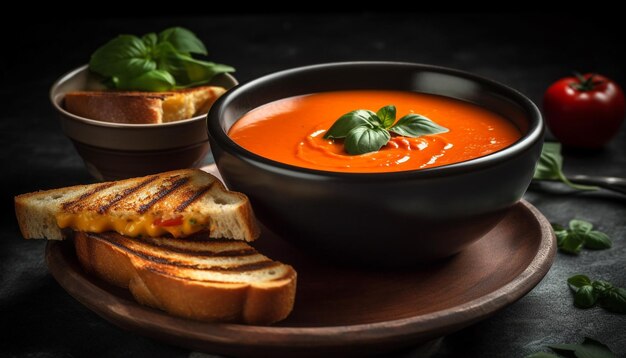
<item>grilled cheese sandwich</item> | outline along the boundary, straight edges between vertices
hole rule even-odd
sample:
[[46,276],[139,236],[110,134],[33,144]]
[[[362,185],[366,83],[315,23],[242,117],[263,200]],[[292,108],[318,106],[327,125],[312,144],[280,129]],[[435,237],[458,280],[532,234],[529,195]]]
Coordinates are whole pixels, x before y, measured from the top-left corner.
[[15,199],[15,209],[21,231],[25,238],[61,239],[71,236],[80,262],[86,271],[112,284],[128,289],[139,303],[160,309],[177,316],[204,321],[237,322],[256,324],[268,324],[285,318],[292,309],[295,297],[296,273],[291,266],[274,261],[260,254],[245,242],[255,240],[260,234],[248,199],[244,194],[228,191],[217,178],[200,170],[186,169],[119,181],[77,186],[19,195]]
[[63,238],[62,230],[67,228],[79,231],[99,233],[109,231],[114,231],[131,237],[146,236],[158,236],[170,234],[174,237],[184,237],[202,231],[208,231],[211,238],[229,238],[247,241],[254,241],[259,234],[252,209],[246,196],[240,193],[227,191],[219,180],[213,176],[200,170],[188,169],[113,182],[85,185],[21,195],[15,198],[17,215],[23,235],[27,238],[45,238],[59,240]]

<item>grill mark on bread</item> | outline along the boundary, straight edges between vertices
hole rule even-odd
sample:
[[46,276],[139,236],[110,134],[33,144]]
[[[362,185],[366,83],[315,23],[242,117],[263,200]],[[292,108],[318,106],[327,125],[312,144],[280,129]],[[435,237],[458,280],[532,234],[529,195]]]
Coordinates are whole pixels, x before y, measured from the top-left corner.
[[[259,261],[246,263],[238,265],[224,266],[214,266],[204,267],[200,264],[189,264],[176,259],[171,259],[167,257],[153,255],[128,247],[124,242],[131,242],[136,240],[116,234],[99,234],[85,233],[90,239],[101,240],[105,241],[121,249],[129,252],[145,260],[159,264],[207,271],[226,273],[247,272],[260,270],[282,265],[278,262],[273,261],[265,258]],[[176,248],[172,249],[166,246],[156,245],[150,242],[145,241],[141,241],[140,244],[146,246],[154,246],[174,252],[191,256],[218,258],[227,257],[242,257],[257,255],[256,250],[252,249],[227,250],[219,252],[186,250],[181,248]]]
[[97,210],[99,214],[105,214],[108,210],[110,208],[128,196],[147,185],[152,182],[159,178],[157,176],[153,176],[133,187],[128,188],[123,190],[121,194],[117,194],[110,202],[101,206]]
[[204,195],[207,191],[211,189],[215,182],[216,181],[212,182],[208,185],[198,190],[190,196],[175,209],[176,212],[181,212],[192,203]]
[[[248,248],[228,250],[218,251],[200,250],[196,250],[179,247],[165,243],[159,243],[154,241],[149,238],[142,239],[136,239],[143,245],[156,247],[177,253],[203,257],[242,257],[254,255],[258,252],[252,248]],[[124,241],[133,241],[133,239],[113,234],[113,235],[101,234],[97,236],[106,240],[106,241],[118,243],[122,246]],[[172,238],[168,238],[168,241],[175,243],[177,242],[185,244],[185,240]],[[216,240],[208,239],[203,242],[229,242],[226,240]]]
[[108,188],[116,184],[117,183],[111,182],[107,183],[105,183],[96,187],[93,189],[79,196],[78,198],[71,201],[66,202],[62,204],[62,209],[65,210],[69,210],[83,201],[89,197],[97,193],[98,192]]
[[137,211],[141,214],[145,213],[148,210],[158,202],[188,182],[191,179],[188,177],[183,177],[173,182],[171,186],[167,187],[161,188],[147,204],[142,204]]

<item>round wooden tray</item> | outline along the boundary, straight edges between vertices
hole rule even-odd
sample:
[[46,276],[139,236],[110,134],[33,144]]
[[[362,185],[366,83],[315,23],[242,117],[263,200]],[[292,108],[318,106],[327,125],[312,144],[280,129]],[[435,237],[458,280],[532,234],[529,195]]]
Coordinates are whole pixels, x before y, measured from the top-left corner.
[[109,285],[83,272],[76,259],[71,242],[49,242],[46,251],[46,259],[50,272],[65,290],[83,304],[107,320],[121,327],[161,340],[192,349],[233,356],[318,356],[329,354],[344,356],[383,353],[433,340],[483,319],[515,301],[531,290],[546,274],[554,259],[556,244],[549,223],[532,205],[523,201],[512,208],[499,225],[480,240],[456,256],[438,263],[409,270],[393,271],[369,270],[337,267],[310,257],[266,231],[254,245],[263,254],[294,266],[299,274],[295,308],[286,320],[272,326],[255,326],[198,322],[175,317],[136,303],[127,291]]

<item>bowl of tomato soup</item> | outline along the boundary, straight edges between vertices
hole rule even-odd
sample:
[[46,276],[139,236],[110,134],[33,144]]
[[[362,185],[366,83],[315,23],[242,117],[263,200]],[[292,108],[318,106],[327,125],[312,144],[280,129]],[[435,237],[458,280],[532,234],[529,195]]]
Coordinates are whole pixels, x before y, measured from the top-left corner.
[[309,66],[274,73],[236,87],[216,102],[208,115],[209,140],[219,170],[229,188],[247,194],[260,221],[285,239],[311,253],[343,262],[366,265],[405,266],[436,260],[455,254],[493,229],[511,206],[519,201],[530,183],[543,140],[543,123],[537,107],[522,94],[506,86],[470,73],[442,67],[408,63],[378,62],[349,62]]

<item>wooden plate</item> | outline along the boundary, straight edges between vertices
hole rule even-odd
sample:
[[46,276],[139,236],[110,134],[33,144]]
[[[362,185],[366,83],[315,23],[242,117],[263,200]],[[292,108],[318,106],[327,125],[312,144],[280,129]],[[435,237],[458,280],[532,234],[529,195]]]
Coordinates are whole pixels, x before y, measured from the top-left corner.
[[135,302],[127,291],[109,285],[84,273],[78,265],[71,242],[48,242],[46,258],[50,272],[65,290],[83,304],[107,320],[123,328],[192,349],[234,356],[306,356],[368,354],[381,353],[426,342],[460,329],[485,318],[515,301],[531,290],[546,274],[554,259],[556,244],[548,221],[529,203],[522,201],[516,205],[496,228],[460,254],[437,264],[401,271],[388,271],[342,268],[310,258],[266,230],[254,246],[270,257],[293,265],[299,274],[295,308],[288,319],[273,326],[252,326],[233,324],[212,324],[172,317],[163,312],[142,306]]

